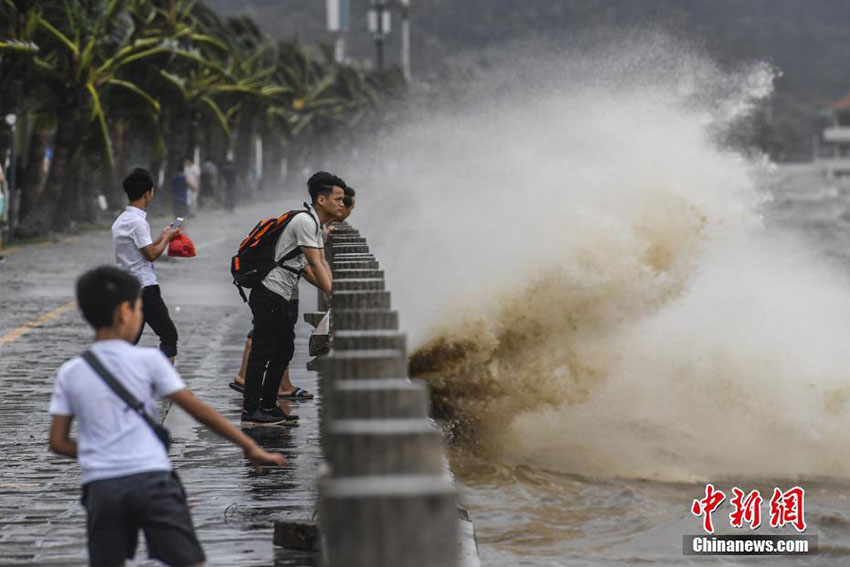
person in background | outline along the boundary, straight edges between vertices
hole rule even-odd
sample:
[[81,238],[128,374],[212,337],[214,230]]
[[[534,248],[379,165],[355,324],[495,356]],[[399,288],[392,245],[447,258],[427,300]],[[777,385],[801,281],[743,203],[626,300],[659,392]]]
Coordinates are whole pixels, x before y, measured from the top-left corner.
[[171,181],[172,195],[172,203],[173,213],[175,217],[187,218],[188,213],[189,188],[185,174],[185,169],[182,164],[177,167],[174,176]]
[[113,242],[117,266],[135,277],[141,285],[143,323],[139,328],[134,344],[138,343],[142,334],[144,323],[148,324],[160,338],[160,350],[174,363],[176,358],[178,337],[176,328],[170,317],[167,307],[162,298],[153,263],[166,249],[170,241],[179,233],[179,229],[166,226],[156,241],[152,240],[146,210],[154,196],[154,185],[150,173],[142,168],[136,168],[124,179],[122,184],[130,203],[112,225]]
[[343,222],[351,215],[355,207],[356,201],[356,192],[354,188],[350,186],[346,186],[344,190],[345,192],[345,196],[343,200],[343,209],[338,219],[334,222],[329,224],[325,229],[325,237],[326,243],[331,241],[333,233],[336,228],[336,224]]
[[224,184],[225,200],[225,207],[229,212],[233,212],[235,208],[237,187],[236,173],[233,161],[228,158],[223,167],[221,173],[222,183]]
[[249,301],[253,317],[253,338],[246,370],[242,418],[243,424],[258,423],[281,423],[285,417],[278,405],[277,398],[282,379],[294,352],[294,328],[297,321],[297,301],[294,294],[302,273],[308,281],[329,295],[332,285],[330,272],[324,259],[323,225],[339,217],[341,213],[345,182],[329,172],[318,172],[308,179],[308,190],[313,202],[307,205],[306,213],[296,214],[281,232],[275,247],[275,260],[281,263],[271,270],[259,286],[252,288]]
[[188,187],[188,216],[194,216],[198,207],[198,200],[201,188],[200,168],[194,162],[192,158],[186,157],[184,160],[184,173]]
[[216,189],[218,173],[218,169],[212,160],[208,158],[202,163],[200,170],[200,189],[198,207],[202,206],[203,201],[208,200],[216,195]]
[[[58,371],[49,409],[52,419],[49,434],[49,447],[56,454],[77,459],[82,470],[82,503],[86,510],[89,561],[92,566],[118,566],[135,556],[139,530],[144,531],[149,556],[171,566],[200,566],[206,558],[195,532],[184,489],[171,464],[165,443],[140,414],[127,408],[127,404],[103,379],[103,370],[141,404],[141,411],[156,423],[157,398],[166,397],[208,428],[236,444],[259,472],[263,465],[285,465],[286,461],[282,454],[267,452],[212,408],[195,397],[166,358],[157,349],[136,347],[131,344],[142,326],[142,302],[139,283],[133,276],[111,266],[103,266],[82,274],[76,285],[77,301],[83,316],[95,331],[94,341],[86,355],[94,358],[90,361],[78,355],[64,363]],[[73,419],[78,420],[77,439],[70,437]]]

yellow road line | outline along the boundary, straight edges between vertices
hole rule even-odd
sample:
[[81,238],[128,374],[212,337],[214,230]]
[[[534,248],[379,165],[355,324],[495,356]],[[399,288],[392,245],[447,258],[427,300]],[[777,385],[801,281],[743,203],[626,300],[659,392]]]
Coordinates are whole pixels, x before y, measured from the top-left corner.
[[49,322],[57,318],[71,310],[75,307],[77,301],[71,301],[49,312],[35,320],[17,328],[4,336],[0,337],[0,347],[1,347],[27,334],[36,328]]

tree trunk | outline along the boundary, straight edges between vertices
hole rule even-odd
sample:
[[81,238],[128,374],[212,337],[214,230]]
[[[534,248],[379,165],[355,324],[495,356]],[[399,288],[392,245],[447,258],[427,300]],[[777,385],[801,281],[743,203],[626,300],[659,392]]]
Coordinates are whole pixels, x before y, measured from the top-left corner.
[[99,189],[103,187],[105,180],[112,176],[112,169],[101,158],[96,150],[89,153],[84,151],[77,152],[74,161],[73,169],[76,173],[72,176],[73,190],[71,194],[75,199],[74,209],[72,219],[77,222],[92,223],[97,220],[97,198],[100,193]]
[[235,141],[234,156],[234,166],[236,170],[237,178],[241,181],[240,186],[245,188],[249,193],[253,187],[252,184],[253,179],[251,175],[253,151],[253,128],[254,116],[252,112],[245,111],[240,117]]
[[188,140],[191,117],[188,109],[184,102],[175,100],[169,107],[166,118],[166,122],[162,130],[166,141],[166,151],[162,190],[158,198],[154,199],[157,211],[172,210],[172,199],[171,182],[184,162]]
[[184,154],[184,156],[194,159],[195,151],[197,144],[196,137],[197,117],[195,112],[189,112],[189,117],[186,123],[186,144]]
[[166,166],[164,183],[168,187],[170,179],[177,173],[179,167],[187,156],[186,153],[188,142],[191,119],[188,109],[182,102],[172,106],[167,126],[168,130],[163,130],[166,141]]
[[71,150],[67,171],[53,220],[52,228],[57,231],[65,231],[73,227],[75,222],[88,220],[87,204],[88,199],[94,200],[94,192],[90,174],[86,176],[86,183],[81,182],[84,173],[85,157],[84,146],[80,146],[77,139],[77,144]]
[[23,179],[19,181],[22,192],[19,213],[20,217],[24,218],[40,199],[44,190],[45,174],[43,167],[45,156],[49,141],[49,126],[46,121],[37,119],[33,128],[29,144],[26,166]]
[[22,218],[17,230],[19,236],[30,237],[44,234],[53,228],[58,229],[66,228],[70,223],[71,206],[73,199],[69,200],[65,187],[70,185],[72,161],[74,150],[79,141],[78,118],[80,105],[74,102],[80,98],[79,94],[72,93],[66,97],[61,98],[66,102],[59,107],[53,155],[44,190],[40,198],[34,205],[26,216]]
[[111,132],[111,140],[113,152],[113,159],[114,163],[102,180],[104,185],[104,194],[110,209],[114,210],[121,209],[126,199],[120,185],[121,180],[128,174],[126,163],[126,138],[127,122],[125,118],[119,117],[113,122]]
[[282,191],[281,166],[283,158],[283,148],[280,134],[271,128],[267,128],[263,140],[263,160],[262,183],[263,189],[278,192]]

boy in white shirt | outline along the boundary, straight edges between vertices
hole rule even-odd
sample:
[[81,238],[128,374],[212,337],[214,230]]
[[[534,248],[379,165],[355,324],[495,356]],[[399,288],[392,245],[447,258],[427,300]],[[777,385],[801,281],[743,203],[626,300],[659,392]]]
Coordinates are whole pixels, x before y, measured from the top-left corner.
[[142,168],[135,168],[123,181],[122,185],[130,203],[112,225],[113,242],[117,266],[135,276],[142,288],[142,305],[143,323],[133,343],[138,344],[145,323],[151,327],[160,339],[160,350],[174,363],[177,353],[178,334],[161,294],[153,264],[167,248],[170,242],[180,231],[167,225],[155,242],[151,236],[146,210],[153,199],[154,189],[153,179],[148,171]]
[[[78,459],[82,469],[83,503],[87,512],[87,529],[90,564],[94,566],[114,566],[134,557],[139,528],[144,530],[150,556],[172,566],[203,565],[204,555],[194,531],[182,486],[174,473],[164,444],[144,418],[130,407],[82,357],[74,357],[59,368],[49,412],[53,415],[48,444],[54,453]],[[164,355],[157,349],[136,347],[131,344],[142,323],[141,301],[139,283],[134,277],[114,267],[102,266],[84,274],[77,282],[77,300],[84,317],[96,331],[95,340],[89,351],[128,393],[141,403],[141,409],[156,422],[156,398],[166,396],[201,423],[240,446],[257,469],[264,463],[282,465],[286,462],[282,455],[265,451],[213,409],[193,396]],[[78,441],[70,437],[71,423],[78,418]]]

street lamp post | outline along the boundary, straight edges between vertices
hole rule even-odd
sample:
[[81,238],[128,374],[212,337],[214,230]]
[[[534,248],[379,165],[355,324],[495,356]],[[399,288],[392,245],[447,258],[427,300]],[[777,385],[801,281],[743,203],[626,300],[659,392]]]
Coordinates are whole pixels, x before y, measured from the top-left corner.
[[400,0],[401,24],[401,67],[406,80],[410,83],[412,76],[411,72],[410,53],[410,23],[409,19],[410,11],[410,0]]
[[344,63],[346,59],[346,35],[349,30],[350,10],[350,0],[326,0],[327,29],[334,35],[334,54],[336,63]]
[[390,32],[390,27],[391,23],[390,12],[387,8],[386,0],[372,0],[368,15],[369,30],[373,33],[376,45],[376,66],[380,71],[384,66],[384,42],[386,37]]

